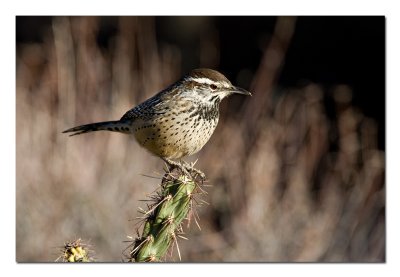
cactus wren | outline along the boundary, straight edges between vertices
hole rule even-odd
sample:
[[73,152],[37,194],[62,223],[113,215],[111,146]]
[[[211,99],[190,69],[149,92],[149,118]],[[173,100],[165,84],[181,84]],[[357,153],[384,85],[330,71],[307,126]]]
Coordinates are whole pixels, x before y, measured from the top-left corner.
[[[178,167],[182,169],[183,165],[175,162],[170,159],[180,159],[198,152],[210,138],[216,128],[219,118],[219,105],[222,99],[235,93],[247,95],[251,95],[251,93],[241,88],[232,85],[226,77],[217,71],[209,69],[195,69],[175,83],[144,102],[125,113],[120,120],[94,123],[78,126],[64,131],[63,133],[72,132],[72,136],[95,131],[111,131],[134,135],[139,144],[157,156],[161,157],[170,167]],[[183,169],[189,169],[187,163]]]

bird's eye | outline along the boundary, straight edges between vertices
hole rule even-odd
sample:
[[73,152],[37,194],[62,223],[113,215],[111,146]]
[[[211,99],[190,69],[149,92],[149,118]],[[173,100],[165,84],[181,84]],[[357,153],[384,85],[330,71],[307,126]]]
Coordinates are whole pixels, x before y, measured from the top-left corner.
[[210,89],[215,90],[217,89],[217,85],[213,84],[211,84],[210,87]]

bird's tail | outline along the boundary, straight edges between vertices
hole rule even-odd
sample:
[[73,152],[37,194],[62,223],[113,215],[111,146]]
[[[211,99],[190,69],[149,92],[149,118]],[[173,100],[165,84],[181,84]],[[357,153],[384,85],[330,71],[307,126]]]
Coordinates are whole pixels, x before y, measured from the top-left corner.
[[105,122],[101,122],[88,124],[74,127],[63,131],[63,133],[73,133],[69,136],[73,136],[96,131],[111,131],[125,133],[129,134],[131,130],[131,126],[128,122],[118,121],[107,121]]

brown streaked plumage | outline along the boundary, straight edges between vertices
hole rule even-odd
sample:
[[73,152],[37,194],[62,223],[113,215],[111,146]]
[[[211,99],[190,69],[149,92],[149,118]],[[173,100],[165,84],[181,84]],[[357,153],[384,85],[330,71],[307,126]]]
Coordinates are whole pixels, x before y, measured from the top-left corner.
[[139,105],[125,113],[120,120],[94,123],[78,126],[64,131],[64,133],[72,133],[72,136],[95,131],[111,131],[134,135],[139,144],[151,152],[167,161],[171,159],[180,159],[198,152],[207,142],[213,133],[218,123],[219,117],[219,103],[228,96],[235,93],[247,95],[251,95],[249,91],[233,86],[226,77],[217,71],[209,69],[195,69],[175,83]]

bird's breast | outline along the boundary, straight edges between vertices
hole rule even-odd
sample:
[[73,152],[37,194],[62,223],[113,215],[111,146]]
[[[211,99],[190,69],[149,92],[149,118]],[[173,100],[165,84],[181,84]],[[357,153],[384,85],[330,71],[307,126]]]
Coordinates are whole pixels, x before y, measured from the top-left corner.
[[191,112],[179,113],[167,113],[163,116],[153,120],[138,120],[133,123],[133,127],[134,134],[138,142],[145,148],[157,156],[173,159],[179,159],[193,154],[197,152],[207,143],[214,131],[218,123],[218,111],[213,114],[192,110]]

